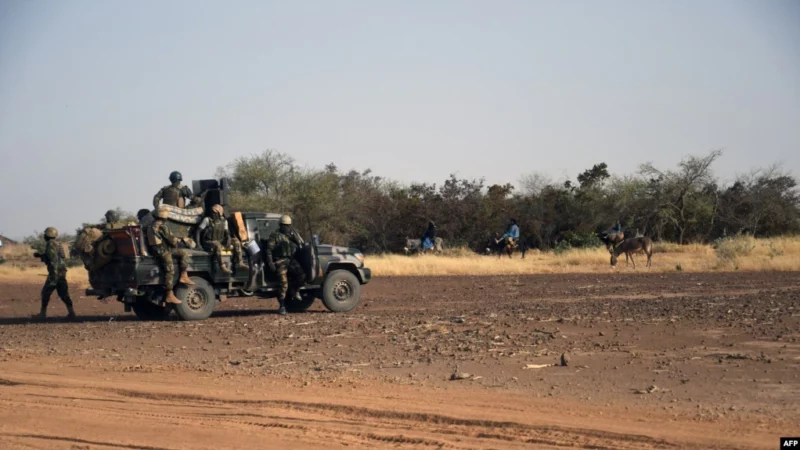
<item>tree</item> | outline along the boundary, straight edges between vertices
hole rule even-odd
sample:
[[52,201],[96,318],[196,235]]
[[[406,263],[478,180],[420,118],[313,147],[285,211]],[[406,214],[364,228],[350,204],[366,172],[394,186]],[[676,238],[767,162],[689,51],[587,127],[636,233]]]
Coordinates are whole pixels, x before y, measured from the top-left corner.
[[697,210],[692,203],[697,201],[703,186],[714,182],[711,170],[711,164],[722,155],[722,150],[714,150],[704,157],[690,156],[682,160],[677,171],[662,171],[657,169],[650,163],[643,164],[639,169],[642,174],[651,178],[652,187],[657,191],[658,205],[662,216],[673,224],[677,230],[677,239],[679,244],[684,244],[687,228],[698,220]]
[[768,236],[798,231],[798,207],[800,203],[800,196],[797,191],[797,183],[795,179],[782,171],[780,165],[774,165],[764,169],[755,169],[748,174],[739,176],[735,183],[724,191],[721,195],[722,199],[721,215],[726,228],[731,227],[731,231],[748,233],[754,235]]

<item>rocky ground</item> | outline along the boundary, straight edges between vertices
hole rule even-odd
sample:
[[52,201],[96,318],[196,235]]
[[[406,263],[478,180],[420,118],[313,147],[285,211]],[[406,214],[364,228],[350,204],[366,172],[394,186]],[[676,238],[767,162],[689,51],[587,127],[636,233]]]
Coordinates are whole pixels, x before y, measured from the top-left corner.
[[[0,445],[7,448],[241,448],[271,442],[274,447],[408,447],[499,448],[572,446],[594,448],[775,448],[779,436],[800,435],[800,278],[797,273],[645,274],[620,273],[597,275],[553,275],[501,277],[378,278],[363,289],[363,303],[350,314],[331,314],[316,304],[309,313],[277,316],[275,300],[229,299],[210,320],[199,322],[140,322],[114,301],[103,303],[73,291],[80,320],[71,324],[55,318],[36,324],[26,318],[38,310],[38,284],[0,281]],[[49,309],[52,316],[64,315],[64,305],[54,298]]]

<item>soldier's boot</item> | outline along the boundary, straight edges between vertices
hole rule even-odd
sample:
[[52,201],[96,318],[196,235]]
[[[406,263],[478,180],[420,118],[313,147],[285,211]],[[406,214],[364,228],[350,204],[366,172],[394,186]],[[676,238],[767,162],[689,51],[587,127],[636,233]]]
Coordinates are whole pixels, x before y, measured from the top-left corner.
[[237,260],[237,263],[235,267],[237,271],[242,270],[249,270],[249,266],[246,264],[245,263],[241,257],[240,256]]
[[285,299],[281,298],[279,298],[279,307],[278,314],[281,315],[286,315],[287,312],[285,306]]
[[167,293],[165,300],[167,304],[182,304],[181,300],[177,298],[172,290],[168,290]]
[[220,271],[225,274],[231,274],[232,272],[225,262],[224,264],[221,254],[220,255],[218,251],[215,256],[219,267],[220,267]]
[[[190,279],[186,270],[185,270],[181,272],[178,282],[183,284],[186,285],[194,285],[195,283]],[[180,303],[180,301],[177,302]]]
[[67,319],[70,320],[75,320],[76,318],[76,314],[72,305],[68,305],[70,306],[67,306],[68,312]]
[[32,315],[32,318],[36,320],[45,320],[46,318],[46,307],[43,306],[40,310],[40,312],[41,313]]

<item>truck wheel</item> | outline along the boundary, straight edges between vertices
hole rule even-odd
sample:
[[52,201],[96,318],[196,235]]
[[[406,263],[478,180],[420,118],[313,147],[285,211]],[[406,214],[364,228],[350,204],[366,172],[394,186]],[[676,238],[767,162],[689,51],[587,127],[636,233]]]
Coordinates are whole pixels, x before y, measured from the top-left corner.
[[286,307],[289,312],[295,313],[299,313],[306,312],[313,304],[315,300],[315,297],[312,292],[306,291],[300,292],[301,300],[293,299],[286,302]]
[[322,291],[322,299],[324,304],[327,309],[333,312],[347,312],[355,308],[360,300],[360,284],[356,276],[346,270],[333,270],[326,278],[323,284]]
[[198,277],[190,277],[195,284],[190,286],[182,285],[175,290],[175,295],[183,302],[180,304],[172,305],[181,320],[203,320],[209,317],[212,313],[216,304],[216,295],[212,287],[205,279]]
[[171,312],[171,308],[158,305],[149,302],[143,301],[131,305],[134,313],[140,320],[149,321],[153,321],[164,320],[168,318]]

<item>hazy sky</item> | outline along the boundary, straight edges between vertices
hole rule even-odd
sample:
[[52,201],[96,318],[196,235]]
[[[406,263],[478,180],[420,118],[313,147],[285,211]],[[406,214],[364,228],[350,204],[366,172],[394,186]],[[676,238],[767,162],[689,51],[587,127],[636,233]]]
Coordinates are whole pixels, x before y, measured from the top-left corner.
[[182,170],[185,180],[212,177],[216,168],[236,158],[274,147],[312,168],[334,162],[341,168],[372,169],[378,174],[404,181],[441,182],[451,173],[498,182],[516,182],[525,172],[540,171],[562,179],[604,160],[614,173],[631,173],[645,160],[670,168],[684,156],[723,147],[728,150],[715,169],[724,178],[778,161],[800,176],[800,2],[791,0],[474,1],[458,0],[182,1],[0,0],[0,179],[6,193],[0,198],[0,233],[16,238],[52,225],[69,232],[84,221],[98,220],[108,208],[119,207],[132,211],[147,207],[172,170]]

